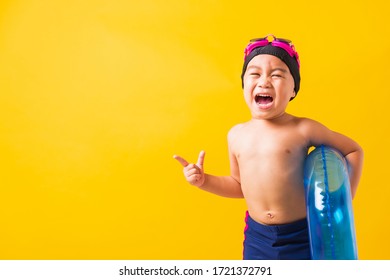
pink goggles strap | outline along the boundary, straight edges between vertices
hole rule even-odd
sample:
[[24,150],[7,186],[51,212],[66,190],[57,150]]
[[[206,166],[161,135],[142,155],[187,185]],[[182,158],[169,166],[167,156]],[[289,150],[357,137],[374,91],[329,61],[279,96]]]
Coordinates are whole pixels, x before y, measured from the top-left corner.
[[251,43],[245,48],[244,53],[244,61],[248,55],[256,48],[265,46],[269,44],[273,46],[281,48],[285,50],[291,57],[295,57],[297,61],[298,65],[299,68],[300,66],[299,57],[293,45],[286,42],[280,41],[278,41],[273,35],[274,39],[271,43],[268,41],[267,37],[262,40],[256,41],[252,43]]

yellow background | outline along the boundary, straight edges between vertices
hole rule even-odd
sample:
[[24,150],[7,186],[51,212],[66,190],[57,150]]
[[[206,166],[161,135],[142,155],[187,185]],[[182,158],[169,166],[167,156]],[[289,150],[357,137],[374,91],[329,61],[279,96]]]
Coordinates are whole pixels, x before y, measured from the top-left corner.
[[353,204],[360,259],[390,259],[390,245],[388,241],[390,190],[388,180],[390,155],[388,141],[390,89],[389,83],[390,47],[389,5],[383,0],[359,1],[225,1],[153,0],[149,1],[107,0],[71,0],[63,1],[1,0],[0,8],[0,259],[241,259],[245,205],[244,201],[218,197],[198,190],[186,184],[179,164],[171,156],[178,154],[195,161],[201,148],[206,151],[205,171],[215,174],[228,174],[226,135],[230,127],[250,117],[242,96],[240,76],[244,49],[249,39],[270,33],[293,40],[301,58],[301,90],[287,110],[291,113],[316,119],[332,129],[352,137],[363,146],[366,155],[363,177]]

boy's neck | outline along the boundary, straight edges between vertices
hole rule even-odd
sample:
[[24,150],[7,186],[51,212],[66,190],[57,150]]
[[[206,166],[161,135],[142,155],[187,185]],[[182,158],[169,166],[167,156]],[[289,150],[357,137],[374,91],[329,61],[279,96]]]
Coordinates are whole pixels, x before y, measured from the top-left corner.
[[268,119],[260,118],[256,118],[252,117],[251,121],[256,122],[268,123],[273,124],[279,124],[284,123],[291,120],[293,117],[293,116],[285,112],[284,113],[277,116],[273,118]]

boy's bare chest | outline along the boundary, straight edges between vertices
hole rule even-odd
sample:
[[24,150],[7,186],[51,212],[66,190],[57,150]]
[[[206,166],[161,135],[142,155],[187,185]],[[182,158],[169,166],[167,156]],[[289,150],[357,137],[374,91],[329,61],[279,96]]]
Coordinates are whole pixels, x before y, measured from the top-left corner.
[[294,130],[274,131],[257,131],[241,135],[240,140],[236,142],[234,149],[237,159],[242,159],[247,160],[260,158],[269,160],[276,159],[290,161],[304,156],[307,149],[306,141],[300,134],[293,131]]

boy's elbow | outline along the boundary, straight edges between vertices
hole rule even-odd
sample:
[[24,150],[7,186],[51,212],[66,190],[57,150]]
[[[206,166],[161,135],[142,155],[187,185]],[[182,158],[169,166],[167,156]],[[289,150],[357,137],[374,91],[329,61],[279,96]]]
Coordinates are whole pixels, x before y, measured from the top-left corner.
[[363,147],[357,146],[357,148],[356,149],[345,156],[348,161],[348,162],[352,162],[356,165],[361,166],[363,163],[364,156],[364,152],[362,148]]
[[350,152],[345,155],[346,158],[351,157],[351,156],[356,157],[360,159],[363,159],[364,155],[364,153],[363,149],[359,144],[355,143],[355,146],[350,151]]
[[362,164],[364,157],[364,151],[362,147],[360,146],[358,146],[358,148],[356,152],[357,153],[359,158]]

